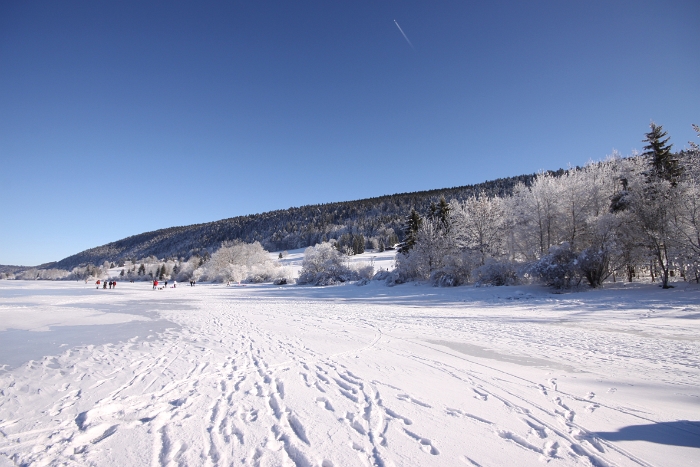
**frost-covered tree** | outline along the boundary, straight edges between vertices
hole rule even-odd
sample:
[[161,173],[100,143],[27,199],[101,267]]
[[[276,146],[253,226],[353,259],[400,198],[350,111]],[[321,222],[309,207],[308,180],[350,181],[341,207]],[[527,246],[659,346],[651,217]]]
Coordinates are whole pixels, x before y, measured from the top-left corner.
[[550,247],[559,243],[558,217],[560,199],[555,177],[548,173],[542,173],[537,176],[530,187],[520,184],[515,187],[511,207],[515,229],[518,235],[516,242],[519,248],[519,253],[526,258],[534,259],[547,253]]
[[[435,221],[429,218],[422,221],[416,233],[413,247],[405,253],[398,252],[396,260],[397,272],[402,280],[424,280],[433,279],[440,281],[443,274],[439,273],[449,259],[455,252],[452,247],[453,243],[444,229],[440,220]],[[457,285],[452,280],[446,279],[452,285]],[[439,278],[434,277],[434,273],[438,273]]]
[[211,255],[209,260],[200,267],[196,268],[191,275],[197,276],[197,280],[202,280],[223,282],[228,281],[240,281],[261,282],[272,281],[280,277],[288,275],[288,271],[272,260],[268,252],[257,242],[250,244],[239,242],[225,242],[218,250]]
[[454,240],[456,249],[471,251],[478,253],[478,259],[479,266],[484,265],[488,258],[500,258],[504,252],[504,245],[507,239],[504,229],[505,221],[505,214],[504,205],[500,197],[489,198],[482,192],[479,197],[474,196],[463,202],[451,201],[450,209],[451,236]]
[[297,280],[298,284],[325,285],[331,285],[352,280],[357,280],[360,276],[348,266],[345,260],[345,256],[329,243],[322,243],[313,247],[309,247],[305,250],[302,265],[302,269]]
[[[689,144],[689,149],[681,153],[680,162],[681,182],[677,185],[678,193],[677,200],[674,206],[674,211],[671,221],[676,242],[679,265],[685,274],[700,282],[700,147],[692,140]],[[700,128],[696,125],[692,126],[700,138]]]
[[628,179],[627,210],[632,214],[631,218],[639,232],[644,246],[657,266],[661,269],[662,288],[669,288],[669,280],[670,272],[676,253],[677,238],[673,220],[676,213],[676,206],[682,202],[682,191],[677,185],[680,172],[676,168],[671,156],[669,156],[670,146],[666,144],[669,139],[661,140],[667,134],[652,122],[652,130],[647,136],[648,145],[644,154],[642,171],[639,166],[632,166]]

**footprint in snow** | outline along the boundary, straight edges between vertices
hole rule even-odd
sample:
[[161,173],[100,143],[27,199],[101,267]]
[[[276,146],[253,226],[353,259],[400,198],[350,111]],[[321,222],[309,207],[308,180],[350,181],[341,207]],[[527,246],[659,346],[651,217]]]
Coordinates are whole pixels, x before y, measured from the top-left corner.
[[440,453],[438,449],[433,446],[431,440],[427,438],[422,437],[419,435],[404,428],[403,430],[406,435],[415,440],[419,443],[421,450],[432,455],[439,455]]
[[469,413],[461,411],[462,410],[456,409],[446,408],[446,414],[457,417],[462,417],[488,425],[493,425],[490,421]]
[[529,426],[531,430],[530,431],[540,438],[543,439],[548,437],[548,435],[545,427],[538,424],[530,421],[528,420],[524,420],[525,424]]
[[334,409],[331,403],[327,398],[323,397],[317,397],[315,400],[317,405],[320,407],[332,412],[334,411]]
[[401,420],[405,425],[412,425],[412,420],[397,413],[390,409],[385,407],[384,410],[386,414],[395,419]]
[[427,408],[433,408],[430,405],[414,398],[411,396],[407,394],[398,394],[396,397],[400,400],[413,403],[414,404]]

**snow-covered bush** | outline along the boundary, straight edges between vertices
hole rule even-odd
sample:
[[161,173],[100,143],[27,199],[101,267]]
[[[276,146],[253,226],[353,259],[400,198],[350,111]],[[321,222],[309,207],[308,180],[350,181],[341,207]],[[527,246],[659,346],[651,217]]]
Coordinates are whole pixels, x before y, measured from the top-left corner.
[[57,280],[64,279],[70,276],[71,272],[61,269],[40,269],[32,268],[20,272],[15,274],[15,279],[26,280]]
[[578,262],[578,255],[571,248],[569,242],[565,242],[560,245],[551,247],[548,254],[544,256],[530,266],[529,271],[532,276],[538,279],[545,284],[558,289],[562,289],[579,285],[581,281],[581,274]]
[[512,262],[507,260],[499,261],[490,258],[486,263],[475,270],[475,275],[477,284],[482,285],[504,286],[511,285],[515,285],[519,283],[519,278],[516,265]]
[[449,287],[467,284],[471,279],[472,275],[472,271],[478,259],[474,253],[470,251],[462,251],[447,255],[442,259],[442,267],[432,272],[430,278],[433,285],[444,287]]
[[433,272],[441,269],[449,259],[453,250],[442,223],[429,219],[423,219],[415,232],[415,242],[412,247],[403,249],[396,257],[396,266],[398,277],[401,281],[420,280],[429,280]]
[[288,271],[284,270],[275,262],[271,259],[269,253],[257,242],[250,244],[240,242],[226,243],[213,253],[208,261],[192,272],[192,277],[196,280],[219,282],[227,281],[268,282],[287,275]]
[[363,263],[361,264],[355,265],[351,268],[363,279],[370,280],[374,277],[374,266],[369,263]]
[[603,282],[610,274],[610,255],[608,251],[596,248],[587,248],[580,253],[577,259],[578,267],[581,273],[586,279],[591,287],[595,288],[600,286]]
[[350,268],[344,260],[344,256],[335,248],[329,243],[322,243],[312,247],[308,247],[305,251],[300,275],[297,281],[300,284],[323,285],[331,285],[352,280],[358,280],[360,276],[357,271]]
[[380,271],[376,272],[372,278],[372,280],[377,281],[385,281],[392,273],[391,271],[380,269]]

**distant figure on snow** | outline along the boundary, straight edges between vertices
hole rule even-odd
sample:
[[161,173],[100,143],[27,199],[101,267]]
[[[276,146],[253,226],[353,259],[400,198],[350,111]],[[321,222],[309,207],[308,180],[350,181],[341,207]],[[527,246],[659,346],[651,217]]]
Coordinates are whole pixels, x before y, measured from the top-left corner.
[[99,288],[101,281],[98,279],[96,282],[96,286],[98,286],[95,288],[99,289]]
[[177,282],[175,281],[173,281],[173,288],[176,288],[177,284]]
[[103,281],[103,289],[106,289],[107,287],[107,281]]
[[115,288],[116,288],[116,281],[113,281],[112,283],[112,287]]

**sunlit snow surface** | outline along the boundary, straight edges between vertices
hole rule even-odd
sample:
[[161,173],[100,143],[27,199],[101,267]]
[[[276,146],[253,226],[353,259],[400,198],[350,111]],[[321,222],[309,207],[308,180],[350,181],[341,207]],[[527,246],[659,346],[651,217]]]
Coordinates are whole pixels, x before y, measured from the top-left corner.
[[0,364],[6,364],[0,375],[0,465],[55,465],[150,466],[173,465],[422,466],[451,465],[493,466],[514,465],[676,466],[700,464],[700,289],[684,284],[666,291],[651,285],[609,284],[605,290],[560,294],[535,286],[487,288],[463,287],[444,289],[410,283],[390,288],[377,283],[359,287],[351,284],[333,287],[188,285],[154,291],[149,283],[121,283],[112,291],[81,283],[0,281],[0,328]]

